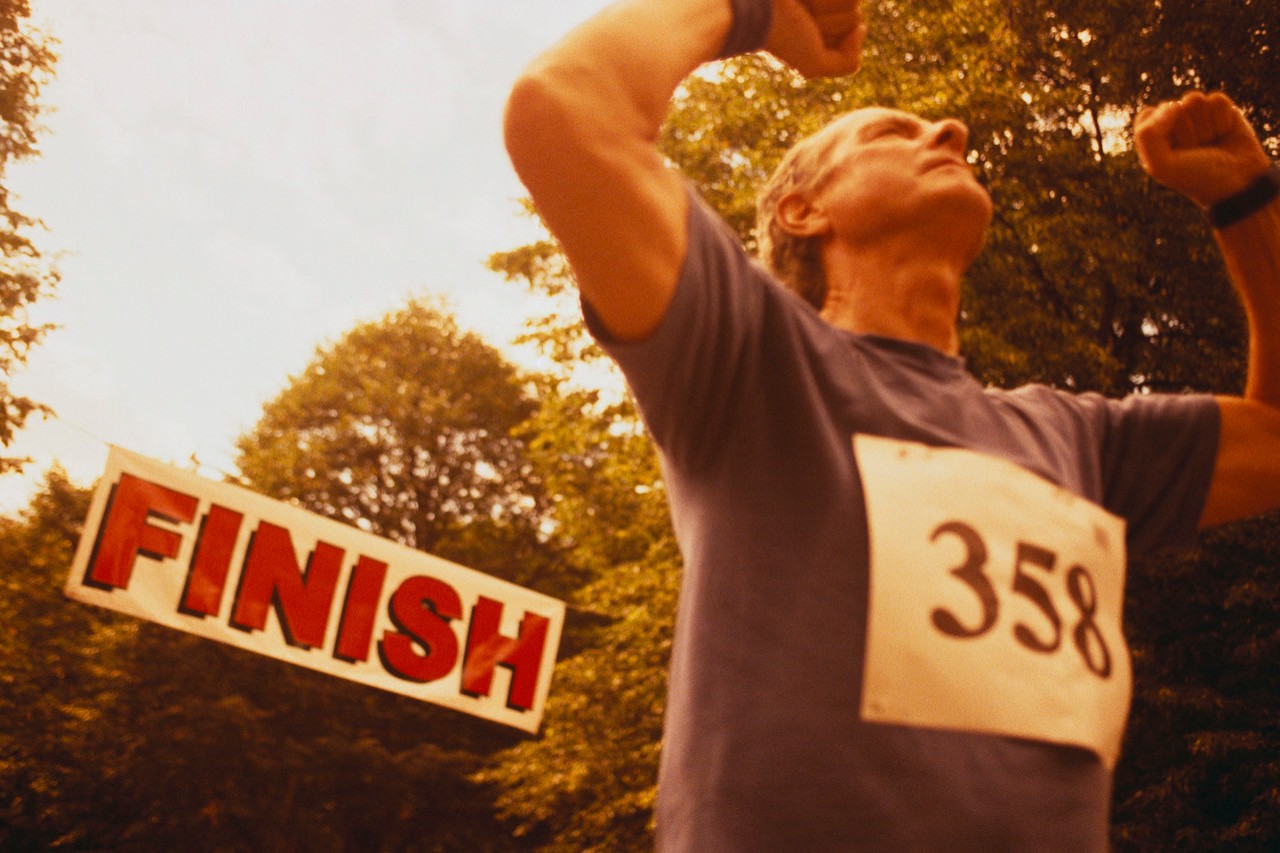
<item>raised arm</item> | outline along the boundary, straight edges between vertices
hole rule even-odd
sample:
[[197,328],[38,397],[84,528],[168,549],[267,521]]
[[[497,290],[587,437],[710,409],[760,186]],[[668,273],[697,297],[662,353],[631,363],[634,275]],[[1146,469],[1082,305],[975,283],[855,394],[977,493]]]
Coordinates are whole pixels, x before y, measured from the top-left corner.
[[687,198],[681,178],[667,167],[655,144],[671,98],[684,77],[721,54],[738,8],[739,25],[753,13],[772,21],[764,47],[803,73],[820,76],[853,73],[860,63],[862,33],[859,0],[771,0],[710,0],[623,0],[585,23],[536,60],[516,82],[506,107],[505,136],[508,152],[539,213],[563,247],[582,292],[610,333],[622,340],[642,340],[659,325],[675,289],[686,248]]
[[1238,220],[1214,229],[1231,278],[1247,312],[1250,339],[1248,375],[1244,397],[1220,397],[1221,433],[1215,470],[1201,524],[1205,527],[1280,508],[1280,201],[1268,189],[1277,179],[1269,158],[1240,111],[1225,95],[1194,93],[1139,114],[1135,137],[1143,165],[1154,178],[1186,195],[1207,210],[1226,201],[1228,212],[1242,215]]

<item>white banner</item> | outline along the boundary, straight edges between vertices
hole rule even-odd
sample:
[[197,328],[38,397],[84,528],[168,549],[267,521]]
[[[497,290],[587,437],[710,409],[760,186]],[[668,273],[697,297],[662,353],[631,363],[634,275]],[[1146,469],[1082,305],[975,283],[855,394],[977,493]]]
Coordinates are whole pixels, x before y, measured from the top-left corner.
[[566,608],[561,601],[226,483],[215,482],[113,446],[90,510],[65,589],[69,597],[349,680],[441,705],[530,732],[538,730],[549,689]]

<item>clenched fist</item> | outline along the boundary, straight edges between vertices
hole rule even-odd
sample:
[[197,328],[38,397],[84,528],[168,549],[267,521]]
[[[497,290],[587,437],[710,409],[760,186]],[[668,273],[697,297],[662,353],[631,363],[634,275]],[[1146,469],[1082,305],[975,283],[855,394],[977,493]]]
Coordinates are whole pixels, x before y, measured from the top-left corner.
[[826,45],[835,49],[862,24],[861,1],[853,2],[849,0],[801,0],[802,4],[814,19]]
[[1202,207],[1206,208],[1242,190],[1270,167],[1270,160],[1252,128],[1236,105],[1223,93],[1206,94],[1198,91],[1189,93],[1181,98],[1141,110],[1135,120],[1135,146],[1144,170],[1155,180],[1187,196]]
[[806,77],[837,76],[854,73],[860,69],[862,45],[866,31],[862,11],[862,0],[773,0],[773,23],[765,49]]

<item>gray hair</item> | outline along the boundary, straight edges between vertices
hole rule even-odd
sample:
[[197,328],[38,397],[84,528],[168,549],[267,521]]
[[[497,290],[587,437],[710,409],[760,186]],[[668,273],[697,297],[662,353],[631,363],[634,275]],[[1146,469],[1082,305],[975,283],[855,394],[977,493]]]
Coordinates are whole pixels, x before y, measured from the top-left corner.
[[788,150],[774,172],[762,189],[757,202],[756,234],[759,258],[785,285],[821,311],[827,292],[827,283],[820,256],[820,238],[797,236],[784,229],[777,219],[778,205],[784,197],[793,192],[811,196],[819,190],[829,175],[827,156],[835,140],[834,135],[819,132],[803,139]]

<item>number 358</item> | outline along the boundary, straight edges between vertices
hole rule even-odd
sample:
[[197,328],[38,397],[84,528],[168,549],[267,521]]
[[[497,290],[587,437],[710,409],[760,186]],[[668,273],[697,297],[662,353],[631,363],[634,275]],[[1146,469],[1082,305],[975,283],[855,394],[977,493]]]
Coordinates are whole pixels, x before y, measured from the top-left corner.
[[[1044,582],[1056,571],[1057,553],[1033,544],[1017,542],[1011,593],[1026,600],[1041,616],[1033,626],[1017,620],[1012,627],[1013,636],[1020,645],[1036,653],[1053,654],[1063,645],[1064,631],[1069,631],[1072,643],[1090,672],[1102,679],[1109,679],[1112,672],[1111,652],[1095,620],[1098,606],[1097,588],[1092,576],[1084,566],[1073,565],[1065,572],[1065,588],[1071,607],[1066,626],[1054,596]],[[934,608],[930,617],[934,627],[945,635],[959,639],[973,639],[986,635],[996,627],[1000,611],[1000,598],[991,577],[987,573],[988,549],[981,535],[971,525],[958,521],[949,521],[938,526],[931,535],[932,543],[951,536],[959,540],[965,548],[964,561],[949,572],[970,590],[980,605],[981,615],[975,624],[966,624],[952,612],[942,607]]]

